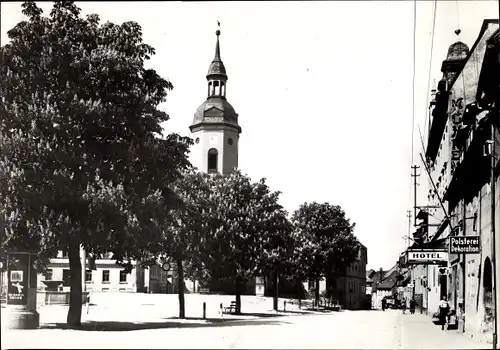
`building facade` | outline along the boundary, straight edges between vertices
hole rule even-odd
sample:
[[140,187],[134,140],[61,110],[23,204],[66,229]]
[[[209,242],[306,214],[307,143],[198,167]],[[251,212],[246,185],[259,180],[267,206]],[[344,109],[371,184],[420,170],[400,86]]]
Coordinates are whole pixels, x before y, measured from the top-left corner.
[[367,254],[367,248],[363,245],[361,245],[357,258],[342,274],[337,274],[328,281],[332,299],[339,301],[340,305],[345,309],[357,310],[365,308],[366,299],[366,276]]
[[[84,291],[95,292],[106,292],[110,291],[119,292],[147,292],[148,288],[148,282],[146,279],[146,269],[132,262],[133,267],[130,273],[125,272],[123,267],[117,265],[115,260],[111,258],[112,253],[105,253],[102,259],[95,259],[95,265],[91,268],[88,263],[82,264],[87,267],[84,274],[82,270],[82,284],[84,281]],[[60,251],[55,258],[52,258],[47,266],[47,274],[38,274],[38,289],[43,290],[55,290],[69,292],[70,288],[70,279],[69,258],[65,252]],[[83,252],[80,256],[84,257]]]
[[498,184],[498,155],[500,150],[498,100],[499,93],[498,42],[498,20],[484,20],[476,41],[471,48],[460,41],[452,44],[442,65],[443,77],[439,82],[430,106],[431,115],[424,170],[429,177],[430,187],[427,206],[421,209],[419,216],[421,225],[414,234],[414,244],[409,248],[449,251],[449,240],[473,236],[479,237],[480,251],[447,255],[447,259],[439,264],[419,264],[411,267],[415,298],[421,298],[423,307],[430,316],[438,310],[439,299],[446,296],[449,300],[451,308],[457,315],[459,329],[471,337],[482,338],[491,342],[494,329],[493,287],[494,283],[494,235],[498,214],[499,190],[492,194],[492,184]]
[[[492,170],[498,163],[497,159],[492,160],[495,147],[498,155],[498,140],[492,140],[494,127],[498,132],[498,20],[486,20],[462,70],[450,85],[450,100],[448,125],[452,130],[450,141],[450,162],[452,173],[452,180],[444,195],[453,228],[452,236],[480,236],[480,252],[473,254],[450,254],[449,264],[451,271],[449,278],[451,284],[449,295],[454,301],[459,319],[461,330],[471,336],[491,338],[494,324],[493,285],[494,278],[493,263],[493,233],[495,200],[491,190]],[[498,172],[493,179],[497,182]]]

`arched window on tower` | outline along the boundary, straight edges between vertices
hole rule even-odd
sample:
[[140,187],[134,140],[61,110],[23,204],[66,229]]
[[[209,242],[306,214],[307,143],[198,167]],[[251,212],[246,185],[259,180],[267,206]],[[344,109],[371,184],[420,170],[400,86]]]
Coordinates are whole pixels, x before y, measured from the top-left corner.
[[221,88],[220,86],[221,92],[221,96],[225,96],[226,94],[226,86],[224,82],[221,82]]
[[208,84],[208,96],[211,96],[212,87],[212,83],[211,80]]
[[215,173],[217,172],[218,158],[218,153],[217,149],[213,148],[211,148],[208,152],[208,167],[207,172],[210,173]]
[[219,81],[214,81],[213,84],[214,85],[213,94],[211,95],[215,96],[220,95],[220,85]]

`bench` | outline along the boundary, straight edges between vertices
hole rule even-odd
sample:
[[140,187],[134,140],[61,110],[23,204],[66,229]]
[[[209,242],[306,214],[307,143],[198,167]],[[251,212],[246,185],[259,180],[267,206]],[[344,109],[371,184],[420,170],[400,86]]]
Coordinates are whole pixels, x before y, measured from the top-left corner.
[[209,294],[210,292],[209,288],[199,288],[198,291],[201,294]]
[[236,313],[236,301],[231,301],[231,302],[230,306],[227,307],[223,307],[223,313],[225,314]]
[[452,314],[448,316],[447,325],[447,329],[458,329],[458,319],[455,313],[452,313]]

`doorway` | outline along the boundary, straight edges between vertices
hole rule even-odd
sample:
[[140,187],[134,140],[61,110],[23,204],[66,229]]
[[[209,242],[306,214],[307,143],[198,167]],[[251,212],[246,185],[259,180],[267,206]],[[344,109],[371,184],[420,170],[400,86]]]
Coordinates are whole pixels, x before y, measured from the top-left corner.
[[484,321],[488,322],[492,322],[493,318],[493,310],[494,312],[492,289],[493,284],[492,277],[492,266],[491,261],[489,257],[487,257],[484,262],[483,275],[483,303],[485,310],[485,314]]

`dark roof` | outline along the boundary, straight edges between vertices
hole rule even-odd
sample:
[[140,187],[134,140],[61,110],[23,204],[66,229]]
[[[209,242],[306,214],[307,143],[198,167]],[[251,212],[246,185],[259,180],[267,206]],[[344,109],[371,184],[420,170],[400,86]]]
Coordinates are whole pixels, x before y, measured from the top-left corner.
[[202,123],[205,124],[226,124],[238,129],[241,133],[241,129],[238,124],[238,115],[235,110],[227,100],[222,96],[212,96],[202,103],[195,112],[191,129]]
[[451,45],[449,48],[446,60],[462,60],[466,58],[469,52],[469,50],[468,46],[464,43],[460,41],[458,41]]
[[207,78],[214,75],[218,76],[222,76],[226,78],[227,80],[226,70],[220,56],[220,47],[219,40],[220,30],[216,31],[217,38],[215,55],[213,60],[209,67],[207,75]]
[[396,269],[393,270],[393,271],[380,282],[376,285],[376,289],[393,289],[397,282],[397,275],[398,273]]

